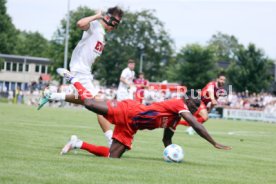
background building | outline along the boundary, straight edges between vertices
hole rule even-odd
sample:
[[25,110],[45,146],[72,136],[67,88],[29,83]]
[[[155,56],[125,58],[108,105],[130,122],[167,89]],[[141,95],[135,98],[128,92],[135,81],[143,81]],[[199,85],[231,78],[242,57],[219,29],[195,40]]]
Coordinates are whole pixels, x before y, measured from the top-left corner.
[[8,55],[4,54],[0,54],[0,60],[2,60],[2,66],[0,70],[0,91],[15,90],[18,86],[19,88],[20,86],[21,90],[26,90],[32,85],[41,83],[45,81],[49,81],[50,79],[49,70],[49,66],[51,62],[48,58],[44,58],[24,56]]

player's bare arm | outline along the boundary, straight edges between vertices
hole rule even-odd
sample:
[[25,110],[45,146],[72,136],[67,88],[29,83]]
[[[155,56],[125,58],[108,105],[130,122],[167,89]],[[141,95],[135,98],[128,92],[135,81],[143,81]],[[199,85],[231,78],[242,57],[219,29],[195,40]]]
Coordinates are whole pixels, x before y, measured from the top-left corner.
[[217,104],[217,100],[216,102],[214,91],[214,87],[212,87],[208,89],[209,97],[211,100],[212,106],[218,105]]
[[125,84],[130,87],[132,85],[130,84],[129,84],[127,80],[123,77],[120,77],[120,81],[124,83]]
[[215,99],[214,88],[215,87],[211,87],[208,89],[209,97],[211,100],[211,106],[206,108],[208,109],[208,112],[210,112],[213,108],[214,107],[217,105],[217,100]]
[[203,125],[197,122],[197,121],[190,112],[182,112],[181,115],[193,128],[201,137],[205,139],[209,142],[215,147],[219,149],[230,150],[231,148],[232,147],[225,146],[218,143],[214,141],[212,137],[209,134]]
[[164,130],[163,139],[162,140],[165,147],[166,147],[171,144],[172,144],[172,138],[174,134],[174,131],[173,130],[169,128],[165,128]]
[[87,17],[85,17],[81,19],[77,22],[77,26],[82,30],[86,31],[88,30],[90,26],[90,22],[91,22],[95,20],[103,18],[102,13],[101,11],[98,11],[95,15]]

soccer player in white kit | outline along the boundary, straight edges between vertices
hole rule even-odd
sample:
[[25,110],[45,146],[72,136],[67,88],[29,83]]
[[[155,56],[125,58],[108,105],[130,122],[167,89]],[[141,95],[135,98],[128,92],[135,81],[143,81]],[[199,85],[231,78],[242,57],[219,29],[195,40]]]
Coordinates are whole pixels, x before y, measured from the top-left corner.
[[131,59],[129,59],[128,62],[128,67],[123,70],[120,77],[120,81],[119,86],[117,92],[117,100],[120,101],[128,99],[132,99],[133,101],[133,97],[135,90],[136,92],[136,88],[133,82],[134,78],[135,78],[135,74],[134,70],[135,66],[135,61]]
[[[123,16],[123,12],[118,6],[108,9],[107,13],[103,17],[102,12],[99,11],[96,15],[87,17],[80,19],[77,23],[78,28],[84,31],[81,39],[73,51],[71,60],[70,65],[70,70],[74,76],[74,77],[78,78],[80,83],[96,98],[98,91],[94,86],[92,82],[93,76],[91,73],[91,68],[93,64],[96,60],[102,53],[104,48],[105,42],[105,34],[115,29],[118,25]],[[57,93],[53,93],[49,90],[45,90],[44,95],[40,102],[38,109],[39,109],[50,100],[63,101],[79,104],[83,103],[77,95],[73,94]],[[110,145],[111,145],[112,141],[112,136],[113,132],[110,128],[110,124],[102,115],[97,115],[99,123]]]

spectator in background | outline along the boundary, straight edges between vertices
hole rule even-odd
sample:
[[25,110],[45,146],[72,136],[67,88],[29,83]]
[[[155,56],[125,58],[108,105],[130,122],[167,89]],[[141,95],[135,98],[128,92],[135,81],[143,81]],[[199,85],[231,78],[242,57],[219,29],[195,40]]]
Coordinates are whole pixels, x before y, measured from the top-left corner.
[[147,89],[149,86],[149,81],[144,78],[144,73],[142,72],[139,73],[139,78],[134,80],[134,83],[136,87],[135,98],[135,100],[141,103],[143,102],[145,89]]
[[134,89],[136,88],[133,82],[135,75],[134,69],[135,67],[135,61],[131,59],[129,59],[128,62],[128,66],[122,72],[120,77],[120,81],[119,86],[117,92],[117,100],[120,101],[128,99],[133,99],[133,94],[136,90]]
[[9,90],[8,93],[8,102],[11,103],[12,103],[14,96],[14,92],[11,90]]
[[18,89],[18,93],[17,100],[17,104],[23,104],[23,98],[24,100],[23,96],[23,92],[20,88],[19,86]]

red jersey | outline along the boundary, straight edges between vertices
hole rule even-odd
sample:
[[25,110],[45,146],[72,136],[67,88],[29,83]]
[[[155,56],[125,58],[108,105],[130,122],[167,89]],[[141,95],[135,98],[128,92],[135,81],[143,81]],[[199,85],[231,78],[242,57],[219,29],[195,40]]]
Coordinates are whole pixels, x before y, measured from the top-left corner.
[[188,108],[182,99],[173,99],[162,102],[157,102],[152,104],[148,106],[143,105],[136,101],[132,100],[124,100],[119,102],[114,100],[107,101],[108,109],[108,113],[104,117],[113,124],[115,124],[113,138],[117,140],[129,148],[130,150],[134,135],[138,130],[149,129],[149,130],[157,128],[171,128],[175,129],[180,119],[179,113],[184,112],[189,112]]
[[145,79],[141,79],[139,78],[134,80],[134,84],[136,85],[137,91],[141,89],[143,89],[145,88],[141,86],[144,86],[148,85],[148,80]]
[[148,83],[148,80],[137,78],[139,79],[135,79],[134,81],[134,85],[135,84],[137,89],[135,93],[135,100],[136,100],[141,103],[142,103],[142,101],[144,97],[144,87],[142,87],[148,85],[149,81]]
[[143,105],[139,105],[139,107],[137,107],[131,112],[129,112],[132,120],[130,123],[130,127],[131,127],[136,130],[149,129],[162,128],[166,128],[170,127],[174,129],[176,128],[176,126],[180,119],[180,115],[178,115],[182,112],[189,112],[188,108],[184,102],[183,99],[171,99],[173,100],[169,100],[161,102],[157,102],[152,104],[148,106]]
[[206,106],[210,101],[211,103],[211,97],[210,99],[208,90],[211,90],[209,89],[213,90],[215,99],[217,100],[219,97],[218,91],[224,88],[219,88],[217,85],[216,81],[211,81],[213,82],[210,82],[202,89],[201,94],[201,99],[204,103]]

